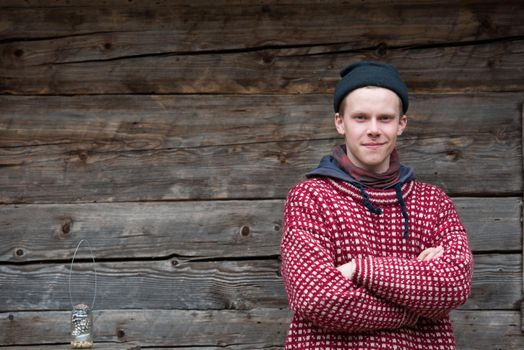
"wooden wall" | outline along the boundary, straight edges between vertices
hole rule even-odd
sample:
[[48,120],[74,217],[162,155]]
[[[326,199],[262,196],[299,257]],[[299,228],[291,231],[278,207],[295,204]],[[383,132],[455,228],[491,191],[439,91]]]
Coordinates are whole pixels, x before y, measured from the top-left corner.
[[[524,96],[524,2],[520,1],[376,1],[266,1],[0,0],[0,346],[49,349],[67,348],[69,326],[70,303],[68,291],[69,266],[77,241],[88,238],[96,254],[98,279],[95,316],[96,340],[100,348],[281,349],[290,317],[279,271],[279,246],[282,204],[288,189],[340,140],[332,124],[331,95],[341,67],[361,59],[383,60],[397,65],[412,92],[408,130],[399,144],[402,162],[415,167],[419,178],[442,186],[454,199],[468,229],[475,256],[474,290],[468,303],[453,313],[459,349],[522,349],[522,198],[523,194],[522,107]],[[88,248],[82,247],[73,273],[74,297],[90,301],[94,281]]]

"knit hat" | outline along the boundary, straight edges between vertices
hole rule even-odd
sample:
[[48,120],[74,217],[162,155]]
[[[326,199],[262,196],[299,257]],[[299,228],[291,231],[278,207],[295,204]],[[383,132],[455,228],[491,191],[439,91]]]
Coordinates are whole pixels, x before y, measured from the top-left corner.
[[350,92],[356,89],[367,86],[374,86],[386,88],[396,93],[400,98],[402,102],[403,112],[405,114],[408,108],[409,103],[408,98],[408,91],[407,87],[401,78],[397,69],[392,65],[380,62],[370,61],[363,61],[351,64],[344,68],[340,73],[341,79],[336,86],[334,96],[334,108],[335,112],[339,112],[341,102]]

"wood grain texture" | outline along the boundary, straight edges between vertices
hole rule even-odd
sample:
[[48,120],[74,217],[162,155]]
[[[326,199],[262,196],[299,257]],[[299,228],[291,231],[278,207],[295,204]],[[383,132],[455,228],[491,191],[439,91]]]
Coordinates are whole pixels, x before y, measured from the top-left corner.
[[[524,331],[524,300],[522,300],[521,305],[520,312],[521,310],[521,329],[523,333]],[[524,155],[524,109],[523,107],[521,111],[522,115],[522,124],[521,122],[522,130],[522,141],[523,139],[522,145],[523,153]],[[523,261],[523,276],[522,293],[524,296],[524,258]],[[522,212],[521,221],[523,221],[524,219],[524,205],[521,206]],[[524,254],[524,238],[523,240],[523,256]],[[524,158],[523,160],[523,175],[524,173]],[[523,204],[524,202],[524,195],[523,197]],[[523,231],[523,236],[524,234],[524,230]],[[523,228],[524,229],[524,225]]]
[[194,94],[198,93],[215,94],[257,94],[266,93],[289,94],[330,93],[338,80],[337,71],[349,63],[364,59],[381,60],[396,65],[412,92],[503,92],[524,90],[524,73],[519,69],[524,58],[524,40],[511,40],[502,42],[488,42],[475,45],[411,49],[407,48],[389,50],[378,56],[374,50],[363,50],[353,54],[340,49],[320,54],[314,53],[314,48],[270,49],[248,52],[144,56],[113,60],[40,65],[17,68],[0,66],[0,93],[17,95],[30,94],[54,95],[95,94],[158,93]]
[[[276,309],[259,309],[251,311],[222,311],[138,310],[105,310],[95,311],[95,342],[107,342],[130,341],[135,342],[142,346],[180,347],[186,349],[198,348],[211,349],[225,348],[238,349],[259,349],[264,348],[281,349],[290,319],[289,311]],[[524,341],[519,328],[519,311],[454,311],[452,315],[459,350],[485,350],[487,345],[491,349],[520,350],[524,345]],[[53,312],[24,312],[0,313],[0,344],[6,345],[27,344],[43,344],[52,342],[67,343],[70,312]]]
[[517,214],[522,205],[522,201],[517,198],[453,198],[453,201],[459,213],[460,217],[468,232],[471,247],[475,252],[504,251],[518,251],[522,241],[522,235],[520,221]]
[[[487,255],[474,255],[474,268],[472,292],[466,304],[460,307],[464,310],[471,310],[478,309],[485,310],[508,309],[519,310],[522,296],[518,289],[522,284],[522,278],[518,276],[522,273],[522,258],[521,254],[513,254],[509,255],[503,254],[491,254]],[[503,303],[495,301],[499,298],[508,301]]]
[[[290,187],[301,179],[305,173],[316,167],[321,157],[329,153],[341,140],[323,140],[261,143],[224,146],[120,152],[116,151],[98,152],[67,145],[57,145],[17,148],[3,148],[0,157],[0,181],[2,188],[0,203],[114,202],[127,201],[210,199],[257,199],[284,198]],[[441,186],[449,195],[509,195],[519,192],[522,186],[521,155],[520,139],[499,140],[496,135],[467,135],[454,137],[437,137],[429,139],[403,139],[397,143],[402,162],[415,168],[419,179]]]
[[[280,262],[276,259],[262,260],[216,261],[203,262],[178,259],[155,261],[98,262],[96,266],[97,274],[97,309],[130,309],[229,310],[249,310],[259,308],[287,308],[287,299],[279,272]],[[0,266],[0,310],[19,311],[42,310],[68,310],[71,306],[68,290],[69,263],[39,263],[33,264]],[[461,308],[465,310],[520,310],[522,271],[520,254],[475,255],[473,290],[470,299]],[[71,278],[73,303],[91,303],[94,291],[93,265],[88,260],[83,263],[75,263]]]
[[[106,1],[28,1],[4,0],[0,5],[2,23],[0,39],[12,41],[19,39],[39,39],[60,49],[53,59],[62,62],[79,57],[83,59],[110,58],[126,55],[149,53],[153,50],[160,53],[231,49],[278,45],[310,45],[314,43],[351,43],[353,49],[386,43],[397,46],[421,43],[437,43],[488,39],[519,35],[524,32],[524,27],[516,14],[523,9],[521,2],[513,0],[504,2],[492,1],[434,1],[365,1],[353,0],[342,3],[338,1],[302,1],[299,7],[296,2],[290,1],[231,1],[154,2]],[[27,58],[37,59],[49,53],[49,49],[41,51],[35,49],[28,50]],[[111,43],[111,47],[104,47],[103,43]]]
[[522,349],[524,346],[524,337],[519,329],[519,312],[503,311],[485,311],[481,312],[467,311],[456,311],[452,313],[452,317],[458,349],[476,350],[495,349]]
[[[122,203],[7,205],[0,207],[0,224],[2,228],[2,244],[0,248],[0,262],[23,262],[71,259],[75,242],[88,238],[98,259],[180,258],[185,259],[204,258],[208,259],[219,258],[265,257],[278,255],[281,232],[283,200],[261,200],[257,201],[205,201]],[[519,197],[499,198],[452,198],[468,231],[471,247],[476,252],[518,252],[522,244],[520,215],[521,201]],[[80,249],[79,258],[90,259],[86,251]]]
[[[290,318],[289,310],[271,309],[257,309],[249,311],[194,311],[172,310],[94,310],[95,342],[133,341],[143,346],[214,346],[219,347],[236,344],[246,346],[250,345],[253,349],[282,345]],[[7,345],[20,343],[26,344],[66,343],[68,339],[70,312],[43,312],[0,313],[0,344]]]
[[[83,238],[88,239],[98,259],[153,258],[230,258],[275,256],[279,254],[283,200],[268,200],[266,201],[228,201],[206,202],[193,201],[166,203],[131,203],[64,205],[25,205],[3,206],[0,210],[0,224],[3,228],[0,260],[16,262],[62,259],[70,259],[76,242]],[[81,249],[78,256],[85,259],[88,255]],[[509,226],[506,238],[512,241],[510,231]],[[500,208],[509,208],[505,204]]]
[[[97,263],[97,309],[152,309],[211,310],[232,309],[245,310],[263,307],[287,307],[287,302],[282,281],[278,274],[279,264],[277,259],[259,261],[255,260],[239,261],[191,262],[176,260],[101,263]],[[39,310],[67,310],[71,308],[68,290],[69,264],[38,264],[19,266],[2,266],[0,279],[6,284],[0,304],[0,310],[20,311]],[[93,298],[94,285],[93,264],[75,264],[72,276],[72,295],[74,303],[90,303]],[[22,289],[26,293],[16,293]]]
[[[5,96],[0,96],[0,148],[57,144],[86,149],[93,152],[139,150],[227,145],[259,142],[312,140],[339,137],[334,127],[331,95],[177,95],[61,96]],[[495,93],[491,94],[410,94],[410,104],[408,126],[403,137],[409,139],[491,134],[501,141],[521,138],[520,130],[522,93]]]
[[[162,199],[265,198],[284,197],[288,189],[301,175],[315,166],[337,141],[329,111],[330,97],[325,95],[310,96],[146,96],[48,97],[0,97],[0,183],[5,186],[0,198],[4,203],[23,202],[58,202],[155,200]],[[415,167],[419,178],[441,185],[452,194],[512,193],[520,191],[522,181],[520,136],[520,94],[483,94],[478,96],[430,95],[415,95],[408,130],[399,145],[404,162]],[[461,181],[464,168],[474,181]]]
[[[112,343],[108,342],[104,343],[100,342],[95,342],[93,348],[97,350],[140,350],[141,346],[136,342],[116,343]],[[35,344],[33,345],[29,345],[9,346],[9,349],[14,350],[68,350],[72,349],[70,344],[64,344],[42,345]]]

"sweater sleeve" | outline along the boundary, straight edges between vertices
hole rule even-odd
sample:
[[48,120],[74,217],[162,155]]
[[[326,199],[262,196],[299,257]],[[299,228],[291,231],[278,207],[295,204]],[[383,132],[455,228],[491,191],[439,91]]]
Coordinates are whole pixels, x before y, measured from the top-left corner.
[[284,212],[284,228],[281,246],[282,265],[281,270],[291,309],[301,317],[326,330],[331,331],[349,333],[397,328],[414,325],[418,317],[413,313],[401,307],[373,295],[364,288],[358,287],[351,281],[345,278],[336,268],[330,239],[319,209],[319,204],[306,191],[296,188],[289,193]]
[[421,316],[432,319],[437,319],[447,316],[450,311],[465,303],[471,291],[471,284],[473,260],[466,232],[449,197],[441,192],[438,217],[436,223],[434,234],[436,238],[433,246],[440,246],[444,247],[444,253],[440,258],[429,261],[391,257],[370,257],[355,260],[356,264],[356,271],[354,277],[355,283],[371,291],[375,294],[393,303],[404,306]]

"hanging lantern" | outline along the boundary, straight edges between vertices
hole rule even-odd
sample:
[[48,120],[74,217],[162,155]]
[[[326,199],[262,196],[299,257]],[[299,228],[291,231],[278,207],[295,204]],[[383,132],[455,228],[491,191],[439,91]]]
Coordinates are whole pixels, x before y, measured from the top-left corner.
[[80,349],[91,348],[93,344],[93,321],[92,314],[90,309],[87,305],[83,304],[78,304],[73,307],[71,315],[71,347],[75,349]]
[[90,247],[94,270],[94,292],[91,307],[83,303],[73,305],[71,280],[74,260],[80,246],[84,241],[88,244],[87,240],[82,239],[78,244],[74,253],[71,263],[69,278],[69,294],[72,307],[71,318],[70,341],[71,347],[74,349],[87,349],[93,347],[93,322],[92,309],[94,305],[96,297],[96,289],[97,285],[95,260],[93,252]]

